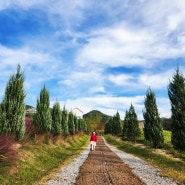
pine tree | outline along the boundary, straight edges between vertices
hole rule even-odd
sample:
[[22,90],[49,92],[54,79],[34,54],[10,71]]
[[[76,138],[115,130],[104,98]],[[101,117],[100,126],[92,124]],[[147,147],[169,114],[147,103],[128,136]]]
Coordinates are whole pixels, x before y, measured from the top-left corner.
[[136,142],[136,140],[139,136],[140,137],[141,132],[140,134],[140,132],[139,125],[136,112],[135,111],[134,106],[131,104],[128,114],[128,134],[127,138],[128,140]]
[[127,139],[129,136],[128,128],[129,124],[128,126],[129,122],[129,115],[128,111],[126,111],[124,121],[122,135],[122,139]]
[[8,133],[7,127],[8,129],[6,122],[6,112],[4,110],[4,106],[3,108],[4,104],[2,104],[4,103],[0,104],[0,134],[6,133],[4,134]]
[[79,130],[78,123],[78,119],[76,115],[74,115],[74,122],[75,128],[75,132],[78,132]]
[[69,112],[68,119],[68,123],[69,133],[73,135],[75,132],[75,127],[74,120],[74,116],[72,112]]
[[145,110],[143,111],[144,123],[144,135],[146,140],[150,140],[153,144],[153,147],[156,148],[161,147],[164,142],[163,130],[162,121],[159,116],[158,109],[156,104],[156,100],[154,92],[149,88],[147,91],[145,101]]
[[80,119],[81,125],[81,130],[86,132],[87,130],[87,125],[84,119]]
[[104,133],[107,134],[112,134],[112,129],[113,119],[111,116],[110,119],[106,122],[105,127]]
[[63,134],[66,138],[67,137],[69,133],[68,122],[68,113],[66,109],[65,110],[65,106],[62,111],[62,126]]
[[24,102],[26,95],[24,91],[24,77],[23,73],[21,73],[20,69],[21,69],[20,65],[18,65],[16,74],[11,76],[9,79],[8,83],[5,90],[5,95],[1,108],[2,116],[1,114],[2,124],[2,132],[9,134],[13,134],[14,135],[16,140],[23,138],[25,131],[25,117],[26,107]]
[[168,95],[171,103],[171,107],[172,117],[171,116],[172,121],[171,128],[172,132],[172,136],[171,140],[173,145],[175,149],[184,150],[185,150],[185,79],[183,75],[179,73],[179,68],[177,68],[172,80],[169,85],[168,90]]
[[78,119],[78,125],[79,131],[82,130],[82,119]]
[[120,116],[118,112],[117,111],[116,115],[113,116],[113,118],[112,131],[114,135],[118,135],[121,134],[122,131],[121,122]]
[[61,122],[62,118],[61,115],[62,117],[61,113],[60,106],[59,102],[56,102],[53,106],[52,113],[51,111],[52,116],[52,120],[51,133],[55,136],[60,135],[61,129]]
[[41,98],[37,99],[37,103],[36,110],[37,110],[34,116],[33,117],[33,123],[36,127],[38,129],[38,133],[43,134],[43,133],[51,131],[52,119],[51,113],[49,105],[50,105],[49,94],[44,84],[44,88],[42,90],[41,88],[40,97]]

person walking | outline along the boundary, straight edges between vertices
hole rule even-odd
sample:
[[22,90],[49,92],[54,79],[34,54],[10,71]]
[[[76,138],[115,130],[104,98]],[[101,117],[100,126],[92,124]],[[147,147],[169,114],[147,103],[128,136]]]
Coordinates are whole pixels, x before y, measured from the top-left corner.
[[94,150],[95,150],[96,145],[97,141],[97,136],[95,132],[96,131],[93,131],[91,136],[90,139],[90,143],[92,152]]

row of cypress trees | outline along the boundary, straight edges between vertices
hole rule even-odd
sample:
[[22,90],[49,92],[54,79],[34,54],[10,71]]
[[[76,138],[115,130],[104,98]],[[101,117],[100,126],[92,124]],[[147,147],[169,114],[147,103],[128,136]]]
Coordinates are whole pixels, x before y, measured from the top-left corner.
[[139,137],[141,133],[140,132],[137,116],[136,112],[135,111],[134,106],[131,104],[129,111],[126,111],[125,117],[124,120],[124,124],[121,123],[121,121],[120,117],[119,112],[118,112],[106,122],[105,127],[104,133],[107,134],[111,134],[119,136],[120,136],[121,134],[123,139],[127,139],[135,142],[138,137]]
[[[18,65],[16,74],[11,75],[9,79],[5,90],[5,94],[2,102],[0,105],[0,134],[10,135],[14,136],[15,140],[19,140],[22,139],[25,133],[25,119],[26,109],[25,100],[26,94],[24,90],[24,80],[25,80],[23,72],[20,71],[21,67],[22,66]],[[72,112],[68,112],[65,108],[65,106],[61,112],[59,101],[54,104],[51,110],[49,106],[50,102],[49,97],[49,93],[44,84],[44,89],[41,89],[40,96],[37,100],[36,112],[33,116],[32,124],[35,126],[34,132],[41,134],[48,132],[51,132],[54,136],[62,134],[66,137],[70,134],[74,134],[80,130],[87,131],[87,125],[83,119],[78,119]]]
[[[169,84],[168,89],[168,93],[171,105],[171,121],[172,119],[171,128],[172,135],[171,139],[173,147],[180,150],[185,150],[185,79],[183,75],[179,72],[179,68],[177,68],[176,72],[172,78],[172,80]],[[156,102],[156,98],[154,92],[149,88],[146,93],[144,104],[145,107],[143,111],[144,123],[144,135],[145,139],[151,142],[153,147],[156,148],[162,147],[164,141],[163,128],[163,124],[159,114]],[[121,128],[120,125],[120,120],[116,122],[113,121],[114,117],[107,122],[105,126],[105,134],[109,134],[108,133],[116,135],[122,134],[122,138],[127,140],[134,141],[140,136],[140,131],[137,116],[135,112],[134,106],[131,104],[129,111],[126,111],[124,121],[123,128],[118,131],[117,129]],[[114,126],[115,123],[118,126]]]
[[72,112],[68,112],[65,108],[65,107],[61,110],[59,102],[55,102],[52,109],[51,110],[49,104],[50,102],[49,97],[49,93],[45,86],[44,87],[40,93],[40,97],[37,101],[37,107],[36,105],[37,112],[34,114],[33,119],[33,124],[37,129],[37,133],[41,134],[45,133],[50,132],[55,136],[57,136],[61,134],[66,137],[70,134],[72,134],[72,135],[81,130],[87,131],[87,127],[86,122],[82,119],[78,119],[76,115],[75,116]]

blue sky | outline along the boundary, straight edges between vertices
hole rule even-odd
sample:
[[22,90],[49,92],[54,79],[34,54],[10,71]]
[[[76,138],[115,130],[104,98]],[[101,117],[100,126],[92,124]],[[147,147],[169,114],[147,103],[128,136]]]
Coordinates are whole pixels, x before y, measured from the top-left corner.
[[18,64],[20,64],[25,77],[26,104],[36,106],[36,101],[39,96],[41,90],[45,84],[50,94],[51,108],[57,99],[60,103],[62,109],[64,105],[69,111],[76,107],[80,108],[84,114],[92,110],[98,110],[109,115],[115,115],[118,110],[122,119],[124,119],[125,111],[133,104],[139,119],[143,119],[142,112],[144,108],[144,100],[146,92],[149,87],[153,90],[156,96],[157,104],[161,117],[171,117],[170,104],[167,91],[168,84],[172,77],[178,64],[181,72],[185,77],[185,1],[181,0],[173,0],[169,2],[168,0],[135,0],[131,1],[127,0],[77,0],[34,0],[30,1],[24,0],[0,0],[0,96],[2,101],[7,82],[10,75],[15,73]]

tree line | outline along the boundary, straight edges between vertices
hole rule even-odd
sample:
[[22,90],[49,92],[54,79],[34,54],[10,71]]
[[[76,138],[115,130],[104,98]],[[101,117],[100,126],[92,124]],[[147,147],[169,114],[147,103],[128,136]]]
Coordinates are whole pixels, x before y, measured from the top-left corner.
[[[28,134],[38,134],[51,133],[55,136],[62,135],[66,137],[70,134],[74,134],[82,130],[87,132],[87,127],[86,122],[82,119],[78,119],[77,116],[72,113],[72,111],[68,112],[65,107],[61,110],[59,102],[56,101],[51,110],[50,105],[49,92],[44,84],[43,90],[41,89],[39,98],[37,99],[36,112],[33,116],[32,122],[31,126],[35,128],[30,129],[32,133]],[[13,136],[15,140],[20,140],[24,137],[26,129],[25,122],[26,109],[25,100],[26,94],[24,90],[24,73],[20,71],[22,66],[18,65],[16,74],[11,75],[9,79],[5,90],[5,94],[3,99],[0,105],[0,134],[9,135]]]
[[[182,73],[181,74],[179,70],[178,66],[175,73],[172,77],[172,79],[169,83],[168,88],[167,86],[169,100],[171,105],[171,126],[170,124],[172,134],[171,137],[171,141],[174,148],[180,150],[185,151],[185,78]],[[149,86],[144,101],[144,108],[143,112],[144,124],[143,132],[144,130],[144,136],[145,140],[150,141],[152,146],[155,148],[161,148],[164,142],[163,127],[163,119],[161,119],[158,111],[158,107],[157,107],[155,94]],[[118,112],[106,123],[104,133],[107,134],[121,135],[123,140],[124,139],[132,141],[136,141],[140,136],[141,132],[140,131],[138,118],[132,103],[128,111],[126,109],[124,120],[122,125],[121,122],[120,117]]]

